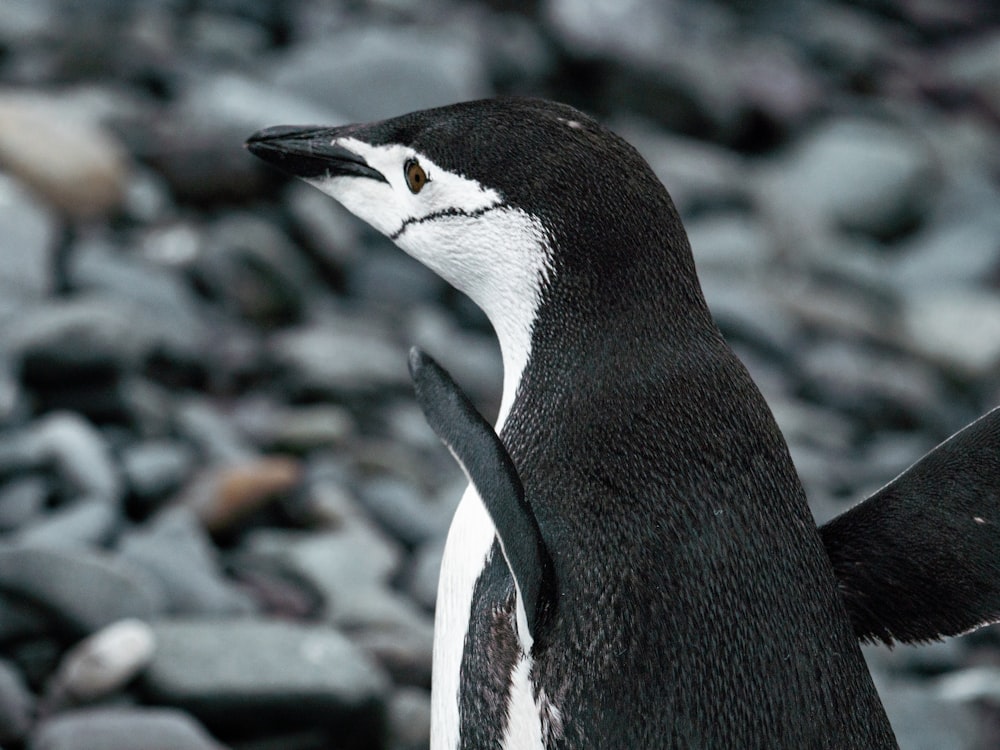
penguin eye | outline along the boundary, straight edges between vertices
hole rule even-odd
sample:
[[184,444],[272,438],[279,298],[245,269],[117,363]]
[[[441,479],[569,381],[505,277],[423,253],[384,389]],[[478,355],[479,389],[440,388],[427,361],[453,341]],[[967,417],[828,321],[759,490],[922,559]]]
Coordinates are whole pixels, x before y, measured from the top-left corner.
[[420,191],[429,180],[429,178],[424,170],[416,159],[408,159],[404,165],[404,171],[408,187],[413,194],[419,193]]

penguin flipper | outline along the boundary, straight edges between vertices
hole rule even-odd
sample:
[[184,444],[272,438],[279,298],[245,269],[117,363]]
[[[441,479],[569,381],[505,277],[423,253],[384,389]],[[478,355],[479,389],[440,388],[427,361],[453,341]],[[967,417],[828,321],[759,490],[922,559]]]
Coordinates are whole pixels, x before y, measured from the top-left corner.
[[925,642],[963,633],[1000,620],[1000,408],[996,408],[941,443],[882,489],[819,529],[858,638],[868,642]]
[[534,639],[540,603],[550,590],[551,566],[534,513],[525,499],[523,487],[511,457],[494,429],[479,413],[468,398],[445,370],[433,358],[414,346],[410,351],[409,368],[415,387],[417,400],[430,426],[454,455],[478,493],[492,520],[509,568],[519,588],[530,635]]

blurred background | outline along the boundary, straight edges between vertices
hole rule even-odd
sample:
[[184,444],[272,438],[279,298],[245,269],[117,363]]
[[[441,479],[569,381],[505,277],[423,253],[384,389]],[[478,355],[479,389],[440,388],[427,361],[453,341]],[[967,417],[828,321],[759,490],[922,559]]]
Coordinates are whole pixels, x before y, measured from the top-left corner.
[[[472,304],[312,188],[287,181],[243,151],[243,139],[265,125],[361,121],[498,93],[542,95],[583,107],[635,143],[665,182],[685,219],[706,295],[728,339],[752,371],[783,428],[819,522],[845,509],[1000,399],[1000,6],[987,0],[499,0],[471,4],[449,0],[0,0],[0,744],[8,750],[419,749],[427,746],[433,607],[443,537],[465,482],[414,406],[405,367],[407,347],[416,342],[444,363],[490,418],[499,404],[500,360],[491,330]],[[930,647],[865,648],[903,749],[993,749],[1000,744],[1000,637],[990,629]]]

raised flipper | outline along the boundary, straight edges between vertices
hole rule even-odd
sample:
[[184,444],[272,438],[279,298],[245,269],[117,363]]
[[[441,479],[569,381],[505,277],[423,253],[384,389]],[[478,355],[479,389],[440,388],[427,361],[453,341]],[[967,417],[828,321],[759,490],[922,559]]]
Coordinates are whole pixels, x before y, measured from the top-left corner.
[[869,498],[819,528],[857,635],[862,641],[903,642],[925,642],[963,633],[1000,620],[1000,407],[959,431]]
[[431,427],[453,454],[480,496],[494,524],[504,556],[520,592],[530,636],[534,640],[541,605],[546,601],[553,602],[554,581],[551,564],[533,511],[525,500],[523,487],[512,460],[495,430],[479,413],[446,371],[424,352],[415,347],[410,350],[409,365],[418,401]]

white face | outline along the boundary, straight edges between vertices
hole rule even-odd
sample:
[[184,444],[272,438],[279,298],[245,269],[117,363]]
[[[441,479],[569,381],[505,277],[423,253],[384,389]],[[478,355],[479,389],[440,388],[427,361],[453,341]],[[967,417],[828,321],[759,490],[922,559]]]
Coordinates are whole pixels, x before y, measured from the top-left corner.
[[[531,329],[548,264],[548,241],[539,219],[504,202],[501,195],[478,182],[443,169],[422,154],[402,145],[374,146],[352,138],[340,138],[335,143],[363,157],[369,166],[381,172],[388,182],[358,176],[338,176],[306,180],[390,238],[402,249],[471,297],[485,311],[497,333],[505,360],[505,386],[498,427],[511,405],[516,386],[529,354]],[[426,182],[416,194],[407,184],[406,167],[415,159],[426,175]]]

